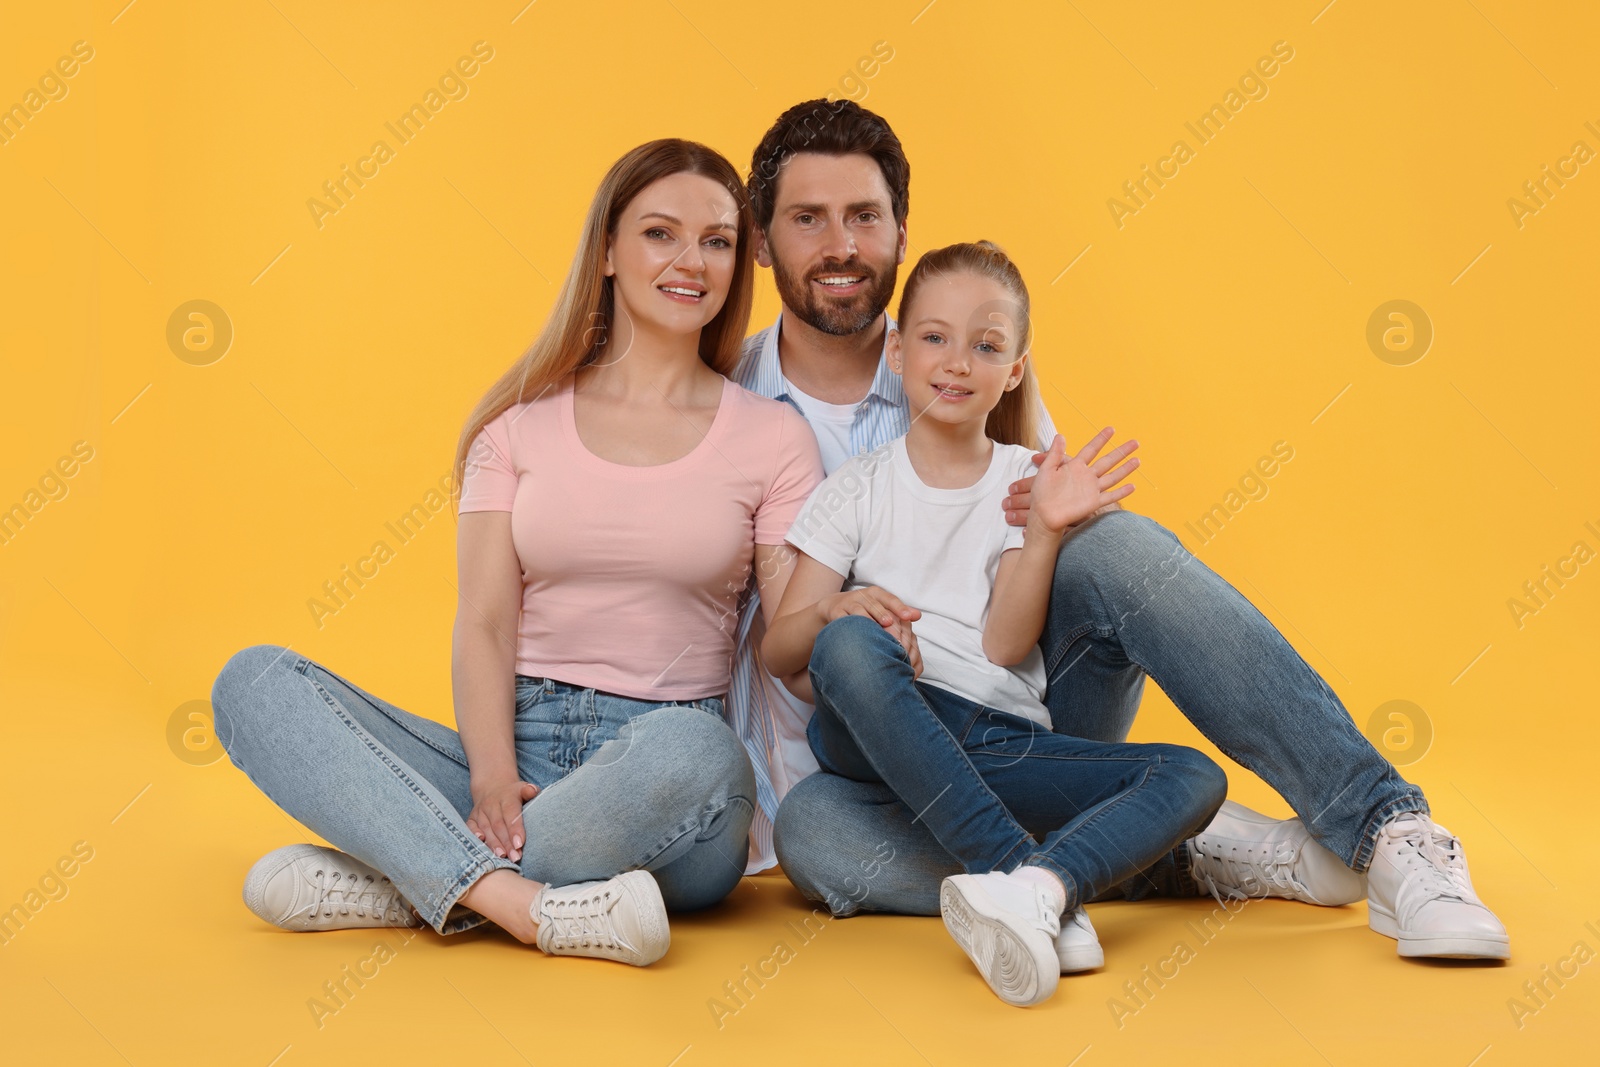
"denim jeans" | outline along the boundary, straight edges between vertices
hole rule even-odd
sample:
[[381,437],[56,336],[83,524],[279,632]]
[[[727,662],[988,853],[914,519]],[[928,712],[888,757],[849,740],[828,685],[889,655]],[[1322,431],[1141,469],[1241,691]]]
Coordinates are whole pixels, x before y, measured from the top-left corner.
[[[1016,714],[984,706],[948,690],[915,680],[908,655],[897,639],[871,618],[851,614],[827,623],[817,637],[808,668],[817,702],[807,735],[821,768],[837,776],[888,785],[942,846],[968,872],[1008,871],[1027,863],[1053,871],[1065,885],[1069,910],[1140,872],[1210,821],[1226,795],[1227,777],[1212,760],[1196,750],[1176,745],[1107,743],[1058,734]],[[1047,831],[1038,844],[1024,823]]]
[[[1357,871],[1369,866],[1379,827],[1396,813],[1429,811],[1420,789],[1405,781],[1359,732],[1338,697],[1261,613],[1236,589],[1186,550],[1175,535],[1155,521],[1127,510],[1099,514],[1070,533],[1059,550],[1041,645],[1048,674],[1045,698],[1055,732],[1112,743],[1126,740],[1149,676],[1196,727],[1228,757],[1261,777],[1287,801],[1317,840]],[[775,821],[774,844],[784,871],[804,894],[842,916],[864,910],[937,915],[939,881],[964,867],[891,788],[824,771],[799,782],[784,798]],[[1140,874],[1087,900],[1195,895],[1187,848],[1181,844]],[[1017,821],[1036,837],[1056,828],[1018,811]],[[916,590],[890,590],[914,605]]]
[[514,736],[518,774],[541,789],[522,809],[525,844],[520,862],[497,856],[464,825],[473,807],[467,758],[457,731],[372,696],[307,658],[264,644],[235,653],[217,677],[212,694],[216,733],[232,761],[278,806],[327,841],[390,877],[406,900],[441,934],[456,933],[487,921],[456,901],[479,877],[501,867],[554,886],[607,878],[634,868],[651,871],[670,910],[700,909],[724,898],[742,878],[755,793],[754,776],[743,747],[723,719],[723,698],[711,697],[682,704],[642,701],[542,678],[516,676]]

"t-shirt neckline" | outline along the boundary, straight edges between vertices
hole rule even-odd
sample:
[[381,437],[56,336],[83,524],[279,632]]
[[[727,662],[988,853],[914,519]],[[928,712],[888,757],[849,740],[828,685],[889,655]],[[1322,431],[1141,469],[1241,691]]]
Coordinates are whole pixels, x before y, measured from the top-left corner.
[[719,438],[732,416],[729,410],[733,401],[733,382],[722,375],[722,390],[712,424],[693,449],[684,455],[666,463],[649,465],[636,465],[617,463],[596,455],[583,443],[576,427],[575,402],[575,376],[570,376],[559,396],[561,411],[560,423],[564,438],[583,463],[606,472],[610,477],[643,478],[680,471],[698,463],[715,450],[715,439]]
[[972,485],[955,489],[938,488],[926,485],[917,474],[910,460],[906,444],[907,438],[903,436],[894,441],[893,462],[897,473],[906,487],[917,497],[929,502],[943,504],[968,504],[981,499],[990,494],[999,482],[1005,460],[1004,447],[1000,442],[992,442],[992,452],[989,466],[983,475]]
[[787,382],[788,392],[797,397],[797,403],[808,412],[808,416],[835,424],[844,425],[853,423],[856,412],[867,399],[845,404],[835,404],[821,400],[800,389],[791,382]]

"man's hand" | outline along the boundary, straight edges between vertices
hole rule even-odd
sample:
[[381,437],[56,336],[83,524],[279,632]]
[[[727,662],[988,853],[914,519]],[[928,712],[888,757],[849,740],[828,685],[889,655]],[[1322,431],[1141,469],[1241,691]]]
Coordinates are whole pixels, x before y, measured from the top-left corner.
[[830,595],[817,603],[824,624],[851,614],[866,616],[876,621],[893,635],[906,651],[916,678],[921,675],[923,664],[911,623],[921,616],[920,610],[907,605],[893,594],[876,585]]
[[[1002,502],[1006,523],[1015,526],[1024,526],[1028,524],[1033,504],[1033,491],[1037,474],[1018,480],[1009,487],[1009,494]],[[1069,530],[1097,515],[1114,510],[1123,510],[1117,499],[1133,491],[1134,486],[1129,485],[1113,498],[1097,507],[1083,518],[1069,524]],[[1085,454],[1092,455],[1114,431],[1108,427],[1080,451],[1077,458],[1083,458]],[[1138,446],[1136,441],[1124,446],[1124,451],[1105,458],[1108,463],[1112,463]],[[1051,453],[1047,451],[1034,454],[1033,461],[1036,467],[1041,467]],[[1138,460],[1133,460],[1128,473],[1138,464]]]

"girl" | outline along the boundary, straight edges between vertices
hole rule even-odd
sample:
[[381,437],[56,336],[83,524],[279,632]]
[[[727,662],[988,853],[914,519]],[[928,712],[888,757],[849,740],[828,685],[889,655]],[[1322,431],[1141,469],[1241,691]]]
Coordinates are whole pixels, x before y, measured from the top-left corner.
[[908,277],[886,354],[901,377],[913,418],[908,434],[839,467],[810,495],[787,539],[800,555],[762,649],[768,668],[816,705],[807,736],[822,769],[854,779],[887,783],[968,872],[945,879],[939,900],[945,924],[997,995],[1016,1006],[1036,1004],[1053,994],[1062,966],[1057,943],[1065,913],[1090,932],[1080,904],[1148,866],[1207,823],[1223,801],[1227,778],[1216,764],[1198,751],[1174,745],[1109,744],[1054,734],[1042,699],[1046,678],[1039,643],[1058,549],[1068,526],[1132,492],[1132,440],[1096,459],[1112,434],[1108,428],[1070,459],[1058,434],[1036,476],[1027,527],[1006,525],[1000,505],[1010,484],[1033,473],[1037,387],[1029,361],[1029,300],[1020,272],[997,246],[983,242],[950,246],[924,255]]
[[775,604],[792,566],[782,539],[800,504],[823,476],[815,438],[799,413],[730,382],[752,301],[752,220],[737,171],[719,154],[694,142],[661,139],[628,152],[608,172],[592,203],[571,271],[539,338],[481,399],[462,432],[454,466],[460,486],[459,590],[451,660],[457,731],[378,699],[304,656],[268,645],[242,650],[224,666],[212,693],[217,733],[234,764],[288,813],[337,846],[293,845],[266,855],[246,877],[245,901],[260,918],[291,930],[426,923],[446,935],[490,921],[546,952],[651,964],[669,947],[666,911],[705,907],[722,899],[742,877],[755,784],[744,748],[722,719],[739,601],[752,569]]

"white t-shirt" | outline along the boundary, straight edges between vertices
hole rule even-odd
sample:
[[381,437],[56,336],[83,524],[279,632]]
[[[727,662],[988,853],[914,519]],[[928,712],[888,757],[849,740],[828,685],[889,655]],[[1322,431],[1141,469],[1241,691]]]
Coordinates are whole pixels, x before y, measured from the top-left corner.
[[816,435],[825,471],[831,471],[843,464],[852,454],[850,436],[857,409],[863,401],[846,404],[829,403],[812,397],[789,382],[787,392],[797,404]]
[[923,613],[912,625],[923,661],[922,680],[980,704],[1027,718],[1049,729],[1052,721],[1042,699],[1047,681],[1041,650],[1035,646],[1024,661],[1011,669],[990,662],[982,650],[982,636],[1002,551],[1023,546],[1024,527],[1007,524],[1001,505],[1012,482],[1035,474],[1032,448],[995,443],[989,470],[973,485],[959,489],[929,488],[915,473],[901,436],[866,454],[850,458],[818,485],[801,509],[786,541],[846,578],[844,590],[878,585]]

